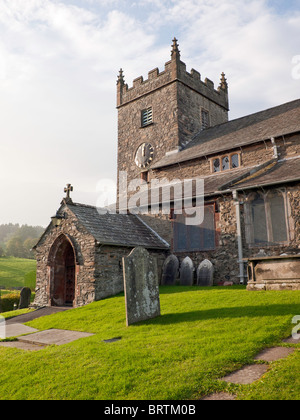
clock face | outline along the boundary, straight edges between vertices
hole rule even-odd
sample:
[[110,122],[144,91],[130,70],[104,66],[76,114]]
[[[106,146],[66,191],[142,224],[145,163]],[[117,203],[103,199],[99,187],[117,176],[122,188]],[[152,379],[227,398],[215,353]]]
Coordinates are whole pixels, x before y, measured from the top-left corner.
[[150,165],[153,159],[154,155],[154,150],[153,146],[149,143],[142,143],[137,150],[135,157],[135,162],[138,167],[142,169],[144,169]]

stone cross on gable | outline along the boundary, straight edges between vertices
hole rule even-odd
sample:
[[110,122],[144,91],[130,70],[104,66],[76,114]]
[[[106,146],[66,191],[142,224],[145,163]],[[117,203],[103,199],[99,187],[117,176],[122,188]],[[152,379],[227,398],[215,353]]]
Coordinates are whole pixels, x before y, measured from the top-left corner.
[[67,194],[66,197],[68,199],[70,199],[70,194],[73,190],[73,186],[71,184],[67,184],[67,187],[64,188],[64,192]]

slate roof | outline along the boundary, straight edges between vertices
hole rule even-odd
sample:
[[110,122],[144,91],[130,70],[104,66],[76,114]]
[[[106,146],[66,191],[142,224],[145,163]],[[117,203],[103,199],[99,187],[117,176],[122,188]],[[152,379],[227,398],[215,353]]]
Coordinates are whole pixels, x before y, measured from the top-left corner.
[[273,165],[270,165],[270,167],[266,167],[265,170],[258,172],[254,177],[250,175],[249,177],[235,183],[234,189],[242,190],[259,186],[260,187],[286,183],[300,181],[300,157],[295,158],[290,158],[283,160],[279,161]]
[[156,169],[186,161],[227,151],[258,142],[300,131],[300,99],[273,108],[230,121],[202,131],[195,135],[191,141],[182,151],[166,156],[152,166],[152,169]]
[[[240,168],[234,170],[221,172],[200,178],[204,180],[204,197],[208,198],[212,196],[230,192],[234,190],[240,190],[274,185],[278,185],[291,182],[300,181],[300,156],[283,160],[279,160],[273,159],[260,165],[254,167]],[[154,194],[150,189],[141,194],[141,200],[153,205],[164,202],[164,197],[162,188],[158,188]],[[191,192],[193,198],[197,196],[196,186],[194,182]],[[174,201],[174,189],[170,188],[170,201]],[[153,202],[151,197],[156,197],[157,201]]]
[[109,213],[103,214],[99,214],[96,207],[75,203],[68,203],[67,205],[79,221],[96,240],[101,244],[110,245],[130,247],[142,246],[148,249],[168,249],[169,245],[145,223],[135,215],[121,214],[113,214]]

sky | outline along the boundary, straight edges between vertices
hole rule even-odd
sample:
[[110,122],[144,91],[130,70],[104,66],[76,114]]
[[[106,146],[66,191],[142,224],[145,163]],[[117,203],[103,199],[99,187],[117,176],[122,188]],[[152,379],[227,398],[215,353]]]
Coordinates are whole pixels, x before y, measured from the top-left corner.
[[133,79],[142,76],[146,79],[149,71],[158,66],[161,72],[169,58],[173,36],[178,39],[181,58],[189,71],[193,68],[199,71],[203,80],[207,77],[218,86],[221,73],[225,72],[229,84],[230,120],[300,98],[300,1],[233,0],[0,0],[0,192],[1,196],[0,223],[15,223],[46,226],[59,207],[66,183],[72,183],[74,189],[72,196],[74,202],[97,205],[104,185],[113,185],[116,179],[117,165],[117,131],[116,82],[119,70],[123,67],[126,83],[131,87]]

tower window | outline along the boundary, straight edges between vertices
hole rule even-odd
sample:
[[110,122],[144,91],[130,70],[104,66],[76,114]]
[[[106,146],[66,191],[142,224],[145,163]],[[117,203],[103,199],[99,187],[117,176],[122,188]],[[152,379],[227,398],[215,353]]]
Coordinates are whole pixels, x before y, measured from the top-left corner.
[[209,112],[203,109],[201,111],[201,130],[204,130],[210,127],[209,114]]
[[152,107],[149,107],[149,108],[142,110],[141,115],[141,121],[142,127],[145,127],[153,123],[153,114]]

